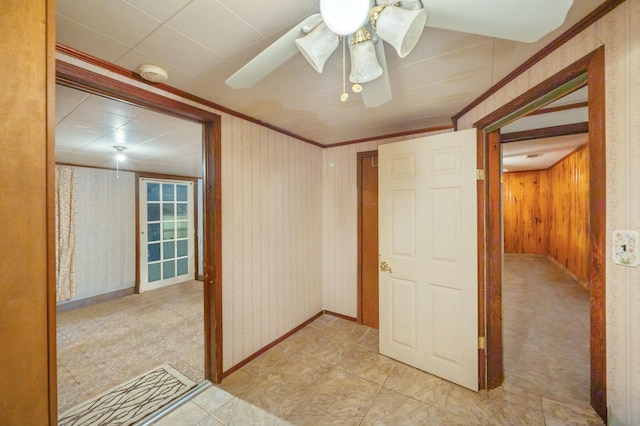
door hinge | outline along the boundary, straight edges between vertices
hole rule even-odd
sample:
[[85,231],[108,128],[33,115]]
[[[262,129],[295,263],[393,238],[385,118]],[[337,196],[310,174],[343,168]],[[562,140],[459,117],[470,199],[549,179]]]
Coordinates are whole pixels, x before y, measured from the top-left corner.
[[483,169],[477,169],[476,172],[476,179],[479,181],[483,181],[485,178],[485,170]]
[[481,349],[486,349],[486,338],[484,337],[479,337],[478,340],[478,348]]

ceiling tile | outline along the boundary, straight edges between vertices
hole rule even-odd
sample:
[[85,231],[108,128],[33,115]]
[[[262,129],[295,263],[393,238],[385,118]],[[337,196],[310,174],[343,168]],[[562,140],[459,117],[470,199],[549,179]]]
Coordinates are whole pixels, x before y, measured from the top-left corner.
[[75,150],[86,146],[101,137],[101,135],[97,135],[81,131],[68,127],[56,126],[56,139],[55,143],[56,149],[71,150]]
[[125,124],[131,120],[131,118],[95,109],[87,108],[79,108],[68,115],[69,119],[101,126],[106,127],[117,128]]
[[215,53],[226,59],[233,56],[237,51],[263,38],[258,32],[228,9],[216,1],[204,0],[195,0],[166,22],[168,25]]
[[99,137],[103,136],[113,131],[116,127],[103,124],[99,122],[93,122],[85,121],[77,119],[68,116],[60,122],[55,128],[65,128],[91,135]]
[[110,62],[114,62],[129,50],[129,46],[105,35],[88,28],[61,15],[56,14],[56,41],[62,44],[103,59]]
[[285,29],[287,30],[297,24],[304,18],[319,11],[318,7],[312,0],[281,0],[277,2],[246,0],[219,0],[219,2],[231,10],[238,16],[266,37]]
[[132,47],[136,45],[162,23],[160,21],[123,0],[97,1],[75,0],[57,0],[56,5],[56,12],[60,15],[89,27],[100,33],[112,38]]
[[171,28],[163,25],[157,29],[138,45],[136,46],[136,50],[140,51],[163,62],[188,73],[192,73],[197,70],[212,68],[224,61],[221,57],[185,36]]
[[[488,40],[480,44],[428,59],[409,63],[403,62],[393,69],[391,72],[395,81],[399,82],[405,87],[409,89],[437,82],[449,80],[483,70],[491,71],[491,63],[493,52],[492,40]],[[485,81],[480,89],[484,88]]]
[[189,3],[192,0],[125,0],[129,3],[137,7],[160,21],[164,22]]
[[96,95],[91,95],[82,103],[81,108],[87,108],[104,112],[132,119],[142,114],[145,110],[139,107],[119,101]]

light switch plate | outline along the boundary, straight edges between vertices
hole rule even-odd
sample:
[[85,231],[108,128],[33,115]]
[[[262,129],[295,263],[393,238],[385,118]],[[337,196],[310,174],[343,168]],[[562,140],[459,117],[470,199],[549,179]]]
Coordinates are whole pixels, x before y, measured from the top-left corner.
[[616,230],[612,233],[613,257],[614,262],[620,265],[632,267],[636,267],[640,266],[640,257],[638,251],[639,233],[635,231],[625,230]]

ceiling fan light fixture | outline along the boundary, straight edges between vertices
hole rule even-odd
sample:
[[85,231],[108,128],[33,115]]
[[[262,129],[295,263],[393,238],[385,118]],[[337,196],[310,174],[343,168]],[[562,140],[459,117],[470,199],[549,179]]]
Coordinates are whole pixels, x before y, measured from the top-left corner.
[[404,58],[411,52],[419,40],[424,28],[427,17],[426,11],[422,8],[410,10],[395,6],[376,6],[371,11],[370,17],[371,23],[379,37],[394,47],[400,57]]
[[318,73],[322,73],[325,63],[338,46],[339,42],[339,36],[330,30],[325,23],[321,23],[309,33],[303,37],[296,39],[295,42],[298,48],[305,58]]
[[365,27],[361,27],[350,39],[349,46],[350,50],[351,70],[349,80],[353,83],[366,83],[374,80],[382,75],[383,70],[377,59],[375,48],[371,35]]
[[320,0],[320,9],[323,19],[326,24],[334,33],[344,36],[351,35],[364,25],[368,18],[371,4],[370,0],[351,0],[347,1],[341,0]]

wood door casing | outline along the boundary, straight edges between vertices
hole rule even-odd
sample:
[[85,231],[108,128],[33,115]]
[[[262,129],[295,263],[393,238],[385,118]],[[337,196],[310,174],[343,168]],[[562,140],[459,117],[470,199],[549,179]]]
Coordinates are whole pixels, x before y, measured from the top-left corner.
[[378,184],[377,151],[358,153],[358,210],[359,246],[358,255],[359,259],[358,272],[359,295],[358,306],[358,319],[360,323],[376,329],[379,327],[378,270]]
[[[484,129],[514,111],[585,72],[588,76],[589,132],[588,148],[590,153],[589,170],[589,245],[591,249],[589,255],[590,319],[591,399],[591,405],[606,423],[607,417],[606,378],[606,306],[605,302],[606,286],[605,266],[606,212],[604,208],[606,204],[605,109],[604,47],[602,46],[575,62],[473,124],[475,128]],[[503,362],[501,289],[500,267],[502,260],[501,229],[502,221],[490,215],[486,221],[486,237],[489,241],[486,256],[486,300],[487,339],[486,388],[492,389],[501,385],[504,379]],[[494,131],[484,131],[487,154],[486,167],[488,211],[499,211],[501,190],[500,179],[500,151],[493,148],[499,145],[499,129]]]

